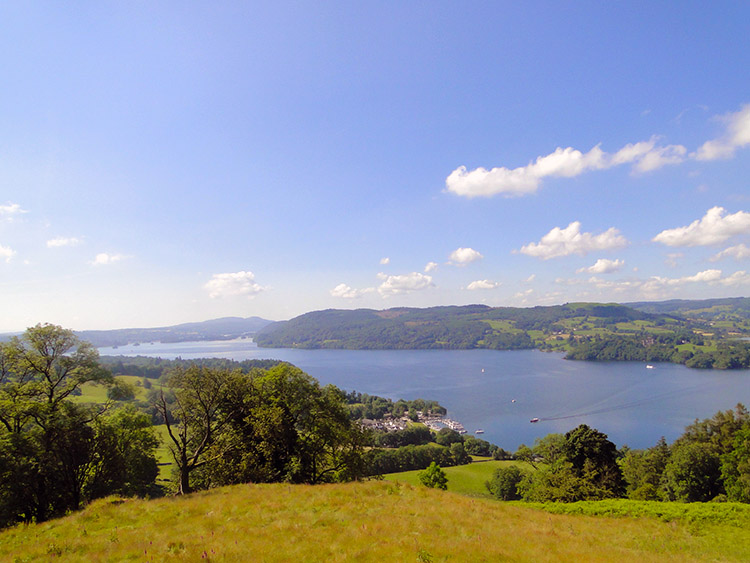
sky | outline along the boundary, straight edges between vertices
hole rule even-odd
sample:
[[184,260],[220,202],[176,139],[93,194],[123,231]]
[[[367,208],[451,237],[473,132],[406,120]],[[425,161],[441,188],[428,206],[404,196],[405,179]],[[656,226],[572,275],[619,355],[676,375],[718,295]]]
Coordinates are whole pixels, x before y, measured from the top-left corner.
[[312,2],[51,2],[0,3],[0,331],[18,331],[42,322],[79,330],[161,326],[231,316],[284,320],[312,310],[473,304],[524,307],[580,301],[621,302],[746,296],[750,294],[750,8],[747,2]]

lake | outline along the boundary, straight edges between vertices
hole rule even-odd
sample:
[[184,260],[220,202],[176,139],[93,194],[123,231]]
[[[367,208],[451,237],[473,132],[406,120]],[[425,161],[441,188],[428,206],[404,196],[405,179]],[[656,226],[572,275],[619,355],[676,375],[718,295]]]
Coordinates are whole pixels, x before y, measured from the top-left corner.
[[[653,446],[662,435],[671,443],[695,418],[708,418],[718,411],[732,408],[739,402],[750,405],[750,371],[695,370],[674,364],[653,364],[653,370],[638,362],[585,362],[564,360],[561,354],[535,351],[447,350],[386,350],[374,351],[271,349],[259,348],[249,339],[223,341],[143,344],[99,349],[100,355],[153,356],[167,359],[213,357],[235,359],[276,359],[290,362],[316,378],[323,384],[331,383],[347,391],[353,390],[394,399],[434,399],[448,409],[448,416],[462,422],[470,434],[483,428],[482,438],[514,452],[521,443],[532,445],[535,439],[552,432],[565,432],[583,423],[604,432],[619,447],[643,448]],[[531,418],[540,418],[539,423],[530,423]]]

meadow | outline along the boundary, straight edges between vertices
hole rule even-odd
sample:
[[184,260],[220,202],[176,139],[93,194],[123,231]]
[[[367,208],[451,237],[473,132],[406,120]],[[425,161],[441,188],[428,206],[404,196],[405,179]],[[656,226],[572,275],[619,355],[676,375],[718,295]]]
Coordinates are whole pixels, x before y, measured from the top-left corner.
[[750,519],[746,513],[727,521],[704,520],[699,523],[679,517],[667,522],[653,516],[611,517],[547,513],[518,503],[505,503],[391,481],[370,481],[357,483],[317,486],[277,484],[225,487],[186,496],[146,500],[110,498],[95,501],[83,511],[45,523],[12,528],[0,533],[0,561],[17,562],[48,561],[249,561],[461,561],[645,561],[742,561],[750,559]]

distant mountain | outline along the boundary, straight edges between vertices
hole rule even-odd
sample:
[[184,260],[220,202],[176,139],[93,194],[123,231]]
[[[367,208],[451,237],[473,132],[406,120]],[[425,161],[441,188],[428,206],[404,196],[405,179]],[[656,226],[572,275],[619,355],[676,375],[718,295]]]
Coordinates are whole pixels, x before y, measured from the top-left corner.
[[194,322],[165,327],[151,328],[140,328],[105,330],[76,331],[76,335],[81,339],[90,342],[98,347],[109,346],[119,346],[134,343],[152,342],[156,341],[165,342],[174,342],[216,340],[225,340],[251,336],[274,321],[267,320],[257,317],[242,318],[238,317],[227,317],[200,322]]

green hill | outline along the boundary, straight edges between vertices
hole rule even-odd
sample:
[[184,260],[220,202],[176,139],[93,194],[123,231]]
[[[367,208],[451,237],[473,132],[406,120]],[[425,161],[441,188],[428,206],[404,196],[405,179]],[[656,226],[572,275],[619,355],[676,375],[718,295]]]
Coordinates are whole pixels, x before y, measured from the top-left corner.
[[376,481],[325,486],[247,485],[221,488],[187,496],[153,500],[103,499],[68,517],[36,525],[20,526],[0,533],[0,561],[212,561],[216,562],[239,561],[283,562],[292,561],[435,561],[532,561],[536,562],[581,561],[741,561],[750,559],[750,519],[729,523],[704,520],[695,525],[684,519],[666,522],[654,517],[616,518],[551,514],[519,505],[468,497],[405,484]]
[[689,302],[638,303],[627,306],[618,304],[576,303],[546,307],[517,308],[476,305],[417,309],[413,308],[338,310],[315,311],[286,321],[268,325],[254,337],[260,347],[274,347],[354,349],[489,349],[498,350],[535,349],[565,352],[567,359],[613,361],[674,362],[697,368],[742,369],[750,367],[750,299],[740,298]]

